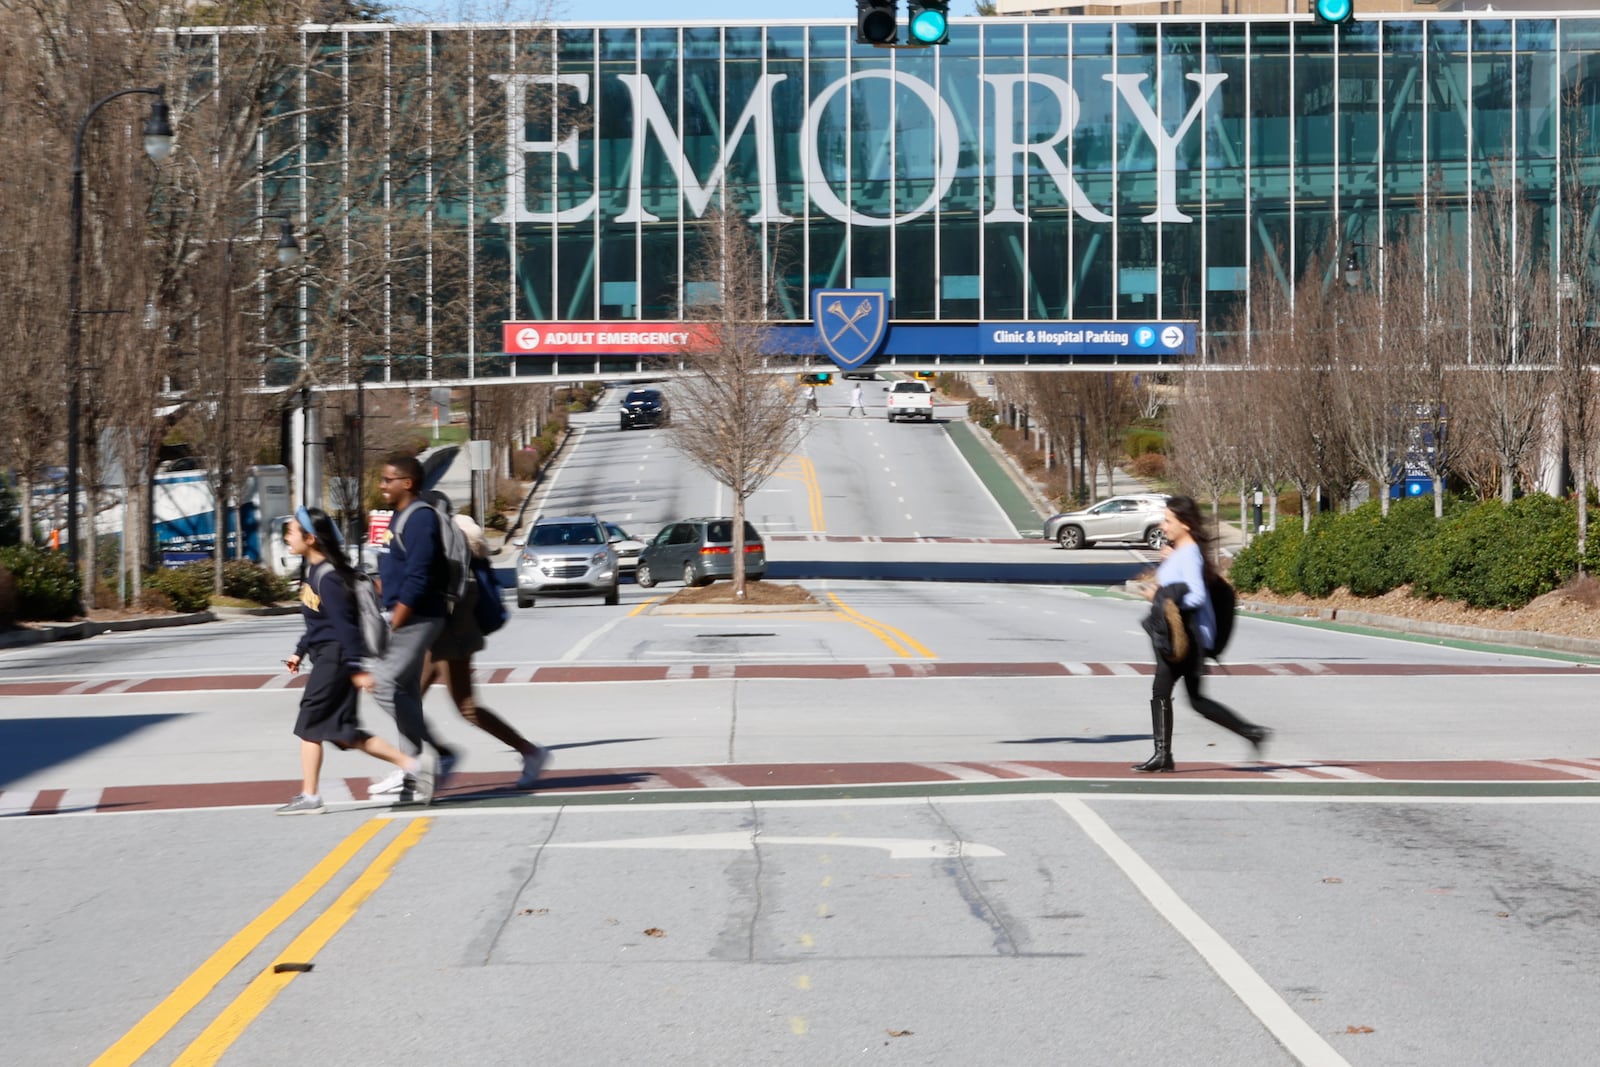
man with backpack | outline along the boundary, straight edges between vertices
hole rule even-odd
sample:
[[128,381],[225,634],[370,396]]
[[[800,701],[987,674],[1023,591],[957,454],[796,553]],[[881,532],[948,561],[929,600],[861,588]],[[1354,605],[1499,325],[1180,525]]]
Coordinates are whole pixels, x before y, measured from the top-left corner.
[[[381,478],[381,494],[394,511],[386,537],[386,549],[378,559],[379,584],[390,627],[386,650],[370,665],[377,704],[395,719],[405,754],[421,758],[425,745],[433,748],[438,759],[435,783],[442,787],[458,760],[454,750],[436,741],[423,716],[421,678],[426,655],[444,626],[448,612],[449,565],[443,549],[439,520],[433,507],[420,497],[425,476],[419,461],[412,455],[396,454],[386,459]],[[398,771],[369,789],[369,795],[410,794],[413,786],[406,775]]]
[[[532,789],[547,759],[548,749],[530,742],[501,718],[476,702],[473,684],[472,656],[485,647],[485,635],[502,628],[507,618],[500,587],[489,559],[489,548],[481,528],[468,515],[456,514],[449,522],[461,532],[471,557],[471,581],[453,606],[444,627],[433,644],[423,672],[422,691],[442,680],[462,718],[518,752],[522,758],[522,772],[516,783],[516,789]],[[449,502],[437,493],[433,498],[441,513],[449,512]]]

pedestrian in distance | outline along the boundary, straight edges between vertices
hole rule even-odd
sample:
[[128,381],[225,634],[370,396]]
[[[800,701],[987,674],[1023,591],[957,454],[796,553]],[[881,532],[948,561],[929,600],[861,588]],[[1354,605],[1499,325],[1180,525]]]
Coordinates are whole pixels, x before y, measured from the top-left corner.
[[814,383],[811,383],[806,386],[805,395],[805,406],[803,414],[808,416],[819,414],[819,407],[816,395],[816,387]]
[[[469,516],[457,513],[452,519],[463,533],[472,552],[475,580],[468,584],[466,596],[456,604],[444,628],[434,643],[423,671],[422,686],[424,692],[437,682],[444,683],[454,704],[464,720],[517,751],[522,756],[522,771],[516,783],[516,789],[532,789],[548,759],[548,749],[530,742],[500,717],[475,701],[471,657],[485,647],[486,638],[478,622],[477,598],[486,584],[498,591],[490,569],[488,584],[476,580],[478,570],[489,568],[489,547],[481,527]],[[448,501],[439,500],[448,511]]]
[[344,555],[335,525],[323,511],[301,506],[285,529],[288,551],[302,558],[300,597],[305,630],[293,654],[283,662],[291,675],[299,672],[308,654],[313,666],[301,700],[294,732],[301,739],[302,791],[275,812],[279,815],[322,814],[325,809],[319,790],[324,744],[359,750],[395,765],[399,774],[411,776],[424,803],[431,797],[431,779],[419,760],[405,756],[392,745],[361,730],[358,717],[359,690],[372,688],[373,676],[362,667],[363,644],[353,589],[355,573]]
[[1191,497],[1179,495],[1169,498],[1161,527],[1164,540],[1163,558],[1152,579],[1140,589],[1152,603],[1152,612],[1145,625],[1156,653],[1151,705],[1154,752],[1150,759],[1131,768],[1140,773],[1166,773],[1174,770],[1171,742],[1173,723],[1172,693],[1181,678],[1192,706],[1202,716],[1250,741],[1258,759],[1271,731],[1247,721],[1226,706],[1203,695],[1204,657],[1217,645],[1218,623],[1206,579],[1216,580],[1208,554],[1210,538],[1198,505]]
[[[386,651],[368,664],[374,676],[374,697],[381,708],[395,719],[403,750],[409,756],[424,758],[427,746],[432,748],[438,759],[433,787],[442,788],[458,762],[455,751],[437,740],[424,718],[421,681],[425,658],[446,623],[448,571],[435,510],[421,496],[425,474],[415,456],[394,453],[384,462],[379,491],[394,512],[385,535],[387,548],[378,557],[378,582],[390,629]],[[398,771],[369,789],[369,796],[398,794],[404,799],[421,783]]]
[[862,387],[858,382],[852,389],[851,407],[847,413],[848,417],[855,417],[855,412],[860,411],[861,417],[865,417],[865,412]]

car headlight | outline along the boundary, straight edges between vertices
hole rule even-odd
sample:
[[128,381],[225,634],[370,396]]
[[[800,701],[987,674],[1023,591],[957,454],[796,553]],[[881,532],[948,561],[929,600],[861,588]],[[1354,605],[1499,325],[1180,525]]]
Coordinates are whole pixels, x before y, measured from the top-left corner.
[[591,556],[589,561],[591,565],[597,565],[606,562],[607,558],[607,553],[603,552],[597,552]]

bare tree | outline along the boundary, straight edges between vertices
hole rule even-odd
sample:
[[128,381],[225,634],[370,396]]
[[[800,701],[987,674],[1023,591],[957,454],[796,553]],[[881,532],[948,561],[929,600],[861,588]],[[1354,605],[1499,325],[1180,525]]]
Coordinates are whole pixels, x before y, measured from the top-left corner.
[[675,446],[728,490],[733,498],[734,598],[745,598],[744,523],[746,502],[776,471],[802,439],[807,423],[786,386],[788,361],[768,353],[771,330],[768,319],[776,295],[767,285],[759,241],[746,220],[723,203],[707,211],[697,226],[700,251],[688,262],[685,292],[693,294],[683,312],[693,325],[690,341],[675,358],[682,373],[673,386],[677,409],[668,429]]
[[1539,446],[1543,419],[1552,392],[1548,367],[1556,361],[1557,334],[1552,322],[1555,294],[1546,248],[1537,237],[1537,209],[1511,185],[1506,183],[1479,196],[1470,251],[1467,355],[1474,372],[1467,379],[1470,401],[1481,419],[1482,438],[1498,465],[1501,500],[1509,504],[1514,496],[1518,473]]

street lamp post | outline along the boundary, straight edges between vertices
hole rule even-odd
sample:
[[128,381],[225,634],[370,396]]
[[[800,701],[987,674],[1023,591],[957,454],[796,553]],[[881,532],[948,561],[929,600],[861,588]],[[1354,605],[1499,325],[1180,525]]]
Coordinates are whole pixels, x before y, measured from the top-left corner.
[[80,474],[79,467],[80,377],[80,320],[83,194],[84,172],[82,158],[83,139],[91,119],[101,107],[123,96],[139,94],[156,96],[143,129],[144,149],[154,162],[159,163],[170,153],[173,137],[163,86],[123,89],[104,97],[92,105],[79,124],[73,145],[70,208],[70,252],[68,280],[67,370],[69,380],[67,422],[67,500],[66,519],[69,559],[76,573],[81,559],[77,517]]
[[229,512],[227,498],[230,481],[226,476],[229,460],[231,418],[229,414],[231,375],[233,367],[233,353],[231,343],[231,297],[233,285],[233,243],[245,229],[267,219],[280,220],[280,231],[276,246],[279,266],[293,266],[300,259],[300,248],[294,236],[291,216],[278,212],[258,215],[237,227],[224,241],[224,272],[221,308],[221,341],[223,368],[217,396],[216,416],[218,428],[215,462],[217,466],[214,506],[214,595],[221,597],[223,589],[223,572]]

